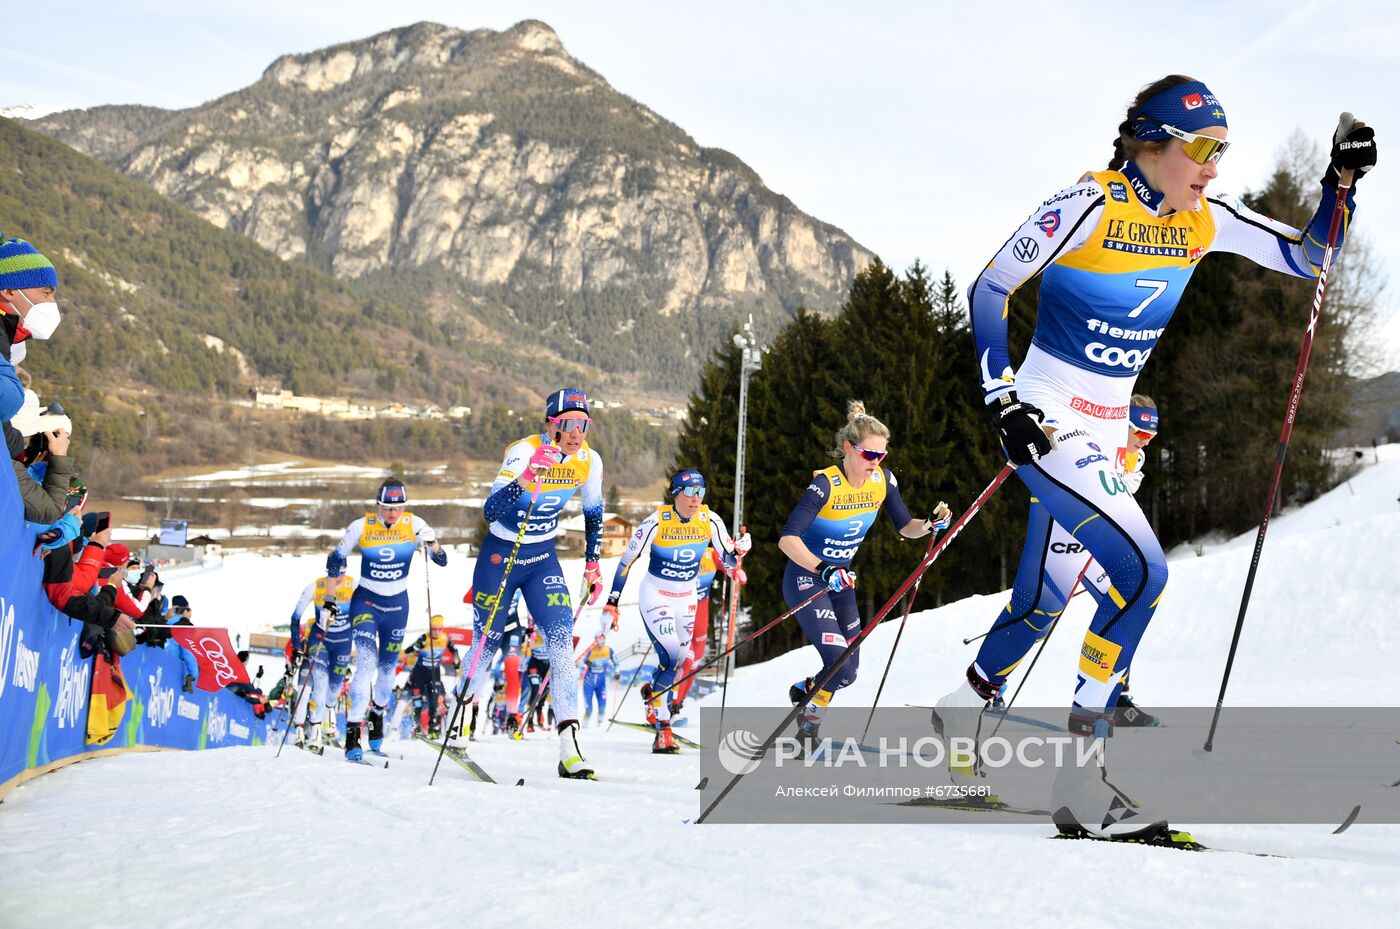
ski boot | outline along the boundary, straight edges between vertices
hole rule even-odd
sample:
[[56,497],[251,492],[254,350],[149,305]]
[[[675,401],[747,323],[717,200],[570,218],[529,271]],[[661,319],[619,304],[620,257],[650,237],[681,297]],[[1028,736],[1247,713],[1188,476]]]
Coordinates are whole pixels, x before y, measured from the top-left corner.
[[653,698],[653,685],[649,682],[644,684],[638,689],[646,707],[645,714],[646,721],[649,726],[655,727],[659,719],[657,709],[659,702],[659,698]]
[[954,784],[975,782],[978,778],[977,747],[979,742],[983,713],[998,688],[985,680],[970,666],[965,680],[958,688],[938,699],[931,715],[931,722],[939,736],[944,740],[950,774]]
[[1121,693],[1114,714],[1116,725],[1127,727],[1156,727],[1162,725],[1159,718],[1145,711],[1135,704],[1127,693]]
[[656,725],[656,732],[652,749],[652,754],[678,754],[680,750],[674,738],[669,721],[661,720]]
[[1105,758],[1109,724],[1107,720],[1081,721],[1071,718],[1070,732],[1098,743],[1096,749],[1081,767],[1073,762],[1080,752],[1067,753],[1065,765],[1058,770],[1052,789],[1052,818],[1061,835],[1104,839],[1140,841],[1171,832],[1167,821],[1146,811],[1107,779]]
[[821,738],[819,732],[822,717],[809,715],[805,712],[798,718],[797,735],[804,758],[814,757],[819,753],[821,745]]
[[560,757],[557,770],[559,777],[569,779],[595,779],[594,772],[583,757],[577,738],[578,725],[576,721],[565,724],[560,730]]
[[381,756],[386,756],[382,749],[384,738],[384,708],[372,704],[366,718],[368,726],[368,744],[370,753]]
[[363,762],[364,751],[361,745],[361,728],[360,724],[347,721],[347,725],[344,744],[345,756],[346,760],[352,762]]
[[520,730],[522,722],[522,715],[518,713],[506,715],[504,728],[507,733],[512,735]]
[[810,677],[791,685],[788,694],[790,701],[793,705],[798,705],[807,702],[809,689],[812,681]]
[[478,718],[479,710],[479,706],[475,703],[472,704],[471,717],[468,732],[468,737],[469,741],[474,741]]
[[672,726],[674,727],[686,725],[686,720],[683,715],[682,711],[684,703],[683,699],[669,703],[668,708]]
[[293,727],[295,730],[295,734],[293,742],[294,746],[298,748],[305,748],[307,744],[307,728],[305,724],[298,724]]

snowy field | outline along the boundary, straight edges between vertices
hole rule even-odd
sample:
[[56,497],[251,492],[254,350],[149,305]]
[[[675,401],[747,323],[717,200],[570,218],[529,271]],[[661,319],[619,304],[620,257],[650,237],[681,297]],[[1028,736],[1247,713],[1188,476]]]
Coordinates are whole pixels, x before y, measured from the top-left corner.
[[[388,771],[268,747],[204,752],[134,754],[74,766],[19,788],[0,808],[0,927],[355,926],[659,926],[664,925],[965,927],[1009,920],[1014,926],[1355,926],[1384,924],[1400,907],[1400,827],[1359,824],[1334,837],[1329,826],[1205,826],[1194,830],[1210,846],[1297,856],[1273,858],[1047,840],[1046,825],[841,826],[689,825],[698,812],[698,756],[653,757],[646,734],[620,728],[584,731],[582,745],[601,778],[596,784],[555,778],[556,740],[538,733],[521,742],[484,738],[473,755],[502,785],[476,784],[448,761],[428,788],[433,752],[421,744],[390,742]],[[1400,637],[1394,614],[1400,599],[1400,445],[1380,449],[1381,463],[1271,526],[1230,691],[1230,705],[1400,705]],[[1215,697],[1254,539],[1247,537],[1173,552],[1168,589],[1133,668],[1133,692],[1144,706],[1211,705]],[[198,623],[248,631],[284,621],[301,587],[324,564],[320,556],[278,559],[239,555],[212,571],[167,584],[190,597]],[[960,639],[986,630],[1005,600],[999,595],[973,598],[912,617],[881,703],[929,703],[956,684],[975,650]],[[1075,599],[1020,700],[1025,705],[1067,703],[1080,636],[1092,604]],[[813,651],[808,648],[737,672],[728,705],[784,705],[788,683],[817,669]],[[862,676],[837,702],[869,705],[894,637],[893,622],[872,635],[862,654]],[[432,569],[434,608],[461,624],[470,564],[455,555],[446,570]],[[617,645],[641,635],[633,607]],[[415,565],[414,610],[421,611],[423,577]],[[641,717],[635,693],[619,718]],[[565,567],[575,584],[582,565]]]

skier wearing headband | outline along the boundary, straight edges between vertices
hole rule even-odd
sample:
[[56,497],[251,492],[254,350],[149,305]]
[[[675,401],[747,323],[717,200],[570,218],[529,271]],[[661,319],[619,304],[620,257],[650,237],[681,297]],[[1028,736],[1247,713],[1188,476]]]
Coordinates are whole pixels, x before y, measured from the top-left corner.
[[[1284,274],[1309,280],[1320,274],[1342,169],[1361,177],[1375,162],[1374,132],[1345,114],[1337,127],[1316,213],[1302,232],[1252,211],[1235,197],[1207,190],[1229,145],[1224,106],[1205,84],[1174,74],[1142,89],[1118,129],[1110,166],[1051,196],[1008,238],[968,291],[977,367],[985,401],[1005,452],[1032,496],[1028,534],[1009,603],[999,614],[960,686],[939,700],[934,722],[946,738],[978,739],[985,705],[1065,603],[1042,582],[1046,548],[1058,524],[1109,572],[1109,589],[1084,639],[1067,727],[1086,741],[1108,737],[1124,676],[1166,585],[1168,567],[1160,545],[1122,477],[1130,402],[1136,377],[1149,358],[1200,259],[1212,250],[1231,252]],[[1113,787],[1100,768],[1068,765],[1056,776],[1052,809],[1065,831],[1083,830],[1099,838],[1139,838],[1166,830],[1165,820],[1147,813]],[[1007,317],[1009,295],[1039,273],[1041,277],[1035,332],[1019,372],[1011,369]],[[953,764],[955,779],[979,774],[973,765]],[[1348,223],[1355,205],[1348,189],[1344,206]],[[1102,759],[1100,740],[1091,754]]]

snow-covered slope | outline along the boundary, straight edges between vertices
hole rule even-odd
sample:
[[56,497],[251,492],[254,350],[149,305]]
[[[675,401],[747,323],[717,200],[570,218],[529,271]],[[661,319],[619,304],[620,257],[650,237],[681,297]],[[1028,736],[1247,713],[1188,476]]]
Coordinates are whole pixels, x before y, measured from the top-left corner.
[[[77,765],[16,790],[0,809],[0,926],[204,927],[209,925],[426,926],[633,926],[650,925],[955,927],[1006,921],[1022,926],[1261,926],[1372,925],[1391,919],[1400,901],[1400,827],[1358,824],[1336,837],[1320,826],[1214,827],[1203,837],[1219,848],[1263,849],[1296,859],[1047,841],[1043,825],[841,826],[696,826],[698,756],[653,757],[645,733],[586,730],[583,747],[603,780],[579,784],[554,778],[554,738],[484,739],[474,755],[503,785],[478,785],[446,761],[434,787],[426,785],[434,754],[421,744],[389,743],[396,757],[384,771],[272,748],[132,755]],[[1273,523],[1230,690],[1230,704],[1400,704],[1400,640],[1392,629],[1400,596],[1400,447],[1381,448],[1381,461],[1324,498]],[[1176,554],[1166,595],[1134,665],[1134,691],[1147,706],[1213,703],[1251,549],[1252,537]],[[929,702],[954,685],[976,648],[959,640],[985,630],[1004,602],[1000,595],[975,598],[912,617],[881,703]],[[198,619],[246,629],[281,620],[321,560],[246,558],[172,588],[189,591]],[[1076,599],[1020,700],[1027,705],[1066,703],[1079,638],[1091,605]],[[816,669],[813,651],[806,649],[736,673],[728,705],[782,705],[788,683]],[[843,705],[869,704],[893,639],[894,623],[871,634],[858,683],[836,699]],[[434,605],[459,605],[469,568],[456,558],[447,572],[433,571]],[[621,719],[641,715],[633,696]]]

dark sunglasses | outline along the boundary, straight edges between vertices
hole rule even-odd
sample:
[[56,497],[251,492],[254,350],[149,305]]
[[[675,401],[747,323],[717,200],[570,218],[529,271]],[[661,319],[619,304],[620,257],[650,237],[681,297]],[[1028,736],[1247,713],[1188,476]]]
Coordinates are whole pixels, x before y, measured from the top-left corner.
[[858,451],[865,460],[873,462],[881,462],[887,455],[888,451],[878,451],[864,448],[851,442],[853,448]]

